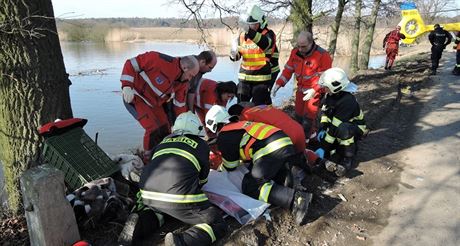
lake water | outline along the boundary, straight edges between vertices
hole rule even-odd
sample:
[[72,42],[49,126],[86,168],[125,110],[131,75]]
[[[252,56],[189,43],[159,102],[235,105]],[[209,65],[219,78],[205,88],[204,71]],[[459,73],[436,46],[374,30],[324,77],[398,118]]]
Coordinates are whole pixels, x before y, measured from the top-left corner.
[[[67,71],[70,75],[71,84],[70,91],[71,100],[74,117],[85,118],[89,120],[84,129],[93,139],[98,132],[98,145],[109,154],[125,153],[142,146],[143,130],[138,123],[127,111],[123,105],[120,90],[120,79],[121,70],[125,60],[144,52],[154,50],[174,56],[182,56],[192,54],[197,54],[206,48],[187,43],[161,43],[153,42],[131,43],[114,43],[62,42],[61,46]],[[218,57],[218,63],[212,72],[206,74],[204,77],[219,81],[237,80],[237,75],[239,68],[239,63],[232,62],[226,57]],[[288,83],[285,87],[280,89],[274,101],[274,105],[279,105],[291,97],[293,88],[292,83]],[[370,67],[375,68],[383,66],[386,56],[377,56],[370,59]],[[347,69],[349,62],[349,57],[335,57],[334,65]],[[288,54],[281,53],[280,66],[283,67]],[[0,168],[0,198],[1,194],[1,187],[3,187],[2,168]]]

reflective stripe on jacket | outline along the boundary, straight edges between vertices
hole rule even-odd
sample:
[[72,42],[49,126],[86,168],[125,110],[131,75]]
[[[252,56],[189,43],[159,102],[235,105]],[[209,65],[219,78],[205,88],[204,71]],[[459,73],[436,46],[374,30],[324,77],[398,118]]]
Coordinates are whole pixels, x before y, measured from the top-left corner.
[[[239,51],[243,59],[241,65],[244,69],[249,70],[258,70],[262,68],[270,60],[266,55],[266,51],[262,49],[256,44],[260,36],[264,35],[268,32],[266,28],[260,33],[258,32],[254,41],[250,39],[245,39],[245,34],[243,33],[240,34],[240,46]],[[271,54],[271,49],[267,49],[267,53]]]
[[144,167],[143,174],[139,183],[144,204],[155,207],[183,206],[188,204],[206,202],[208,199],[201,189],[202,185],[207,182],[207,178],[209,173],[209,147],[205,141],[197,136],[191,135],[176,135],[172,134],[164,139],[155,149],[151,162]]
[[310,55],[306,56],[302,56],[297,48],[293,49],[287,62],[286,63],[281,75],[276,81],[278,85],[283,87],[291,78],[293,74],[294,74],[297,81],[298,89],[307,89],[312,88],[318,91],[320,87],[316,84],[319,79],[319,73],[320,73],[332,67],[332,60],[328,52],[320,47],[314,44],[315,45],[314,49]]
[[257,122],[261,122],[269,125],[274,126],[280,129],[289,136],[294,145],[297,152],[301,152],[305,151],[306,147],[305,140],[305,134],[302,126],[298,122],[294,120],[287,114],[281,110],[274,107],[270,105],[260,105],[250,108],[245,108],[241,113],[240,120],[252,121]]
[[273,32],[268,33],[268,29],[261,30],[261,33],[250,29],[247,33],[241,33],[238,43],[238,51],[242,58],[242,62],[238,76],[239,80],[254,83],[263,83],[271,80],[271,72],[270,55],[273,53],[272,48],[273,44],[271,36]]
[[[253,144],[258,140],[263,140],[269,137],[276,132],[280,131],[280,129],[273,126],[262,123],[257,122],[245,121],[239,121],[239,122],[227,124],[222,128],[221,132],[239,130],[245,130],[243,136],[240,141],[239,151],[241,160],[250,160],[254,161],[274,151],[292,143],[289,137],[281,138],[266,144],[266,146],[254,151]],[[224,158],[224,165],[228,168],[234,168],[239,164],[236,162],[226,163]]]
[[134,88],[136,96],[141,100],[145,101],[149,105],[156,106],[160,106],[167,101],[171,99],[173,100],[174,108],[176,115],[187,111],[186,104],[186,94],[188,86],[188,83],[181,83],[177,81],[180,77],[182,73],[180,66],[180,58],[170,56],[157,52],[151,51],[137,56],[126,61],[120,79],[123,87],[127,86]]
[[345,92],[339,92],[341,93],[326,96],[323,103],[322,108],[320,121],[321,129],[326,131],[325,137],[321,140],[321,145],[324,149],[329,150],[331,145],[337,140],[342,145],[348,145],[354,142],[354,140],[350,138],[349,142],[343,141],[346,139],[338,139],[338,129],[343,122],[347,122],[355,124],[360,129],[362,135],[367,129],[364,117],[364,114],[355,98],[351,93]]

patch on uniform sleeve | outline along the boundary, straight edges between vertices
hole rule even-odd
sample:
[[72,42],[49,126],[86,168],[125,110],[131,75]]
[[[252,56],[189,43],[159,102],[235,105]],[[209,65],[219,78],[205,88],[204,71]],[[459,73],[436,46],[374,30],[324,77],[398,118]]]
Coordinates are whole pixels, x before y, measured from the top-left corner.
[[161,76],[157,76],[155,79],[155,82],[160,85],[166,80]]

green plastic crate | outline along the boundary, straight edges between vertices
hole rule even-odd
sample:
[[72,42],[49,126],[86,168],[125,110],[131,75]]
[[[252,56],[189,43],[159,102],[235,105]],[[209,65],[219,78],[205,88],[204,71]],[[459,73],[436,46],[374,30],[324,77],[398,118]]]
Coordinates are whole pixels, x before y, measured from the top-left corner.
[[86,134],[82,128],[78,127],[62,134],[45,139],[43,154],[44,160],[50,165],[64,172],[67,185],[74,190],[91,181],[109,176],[119,170],[119,166],[109,158],[105,152]]

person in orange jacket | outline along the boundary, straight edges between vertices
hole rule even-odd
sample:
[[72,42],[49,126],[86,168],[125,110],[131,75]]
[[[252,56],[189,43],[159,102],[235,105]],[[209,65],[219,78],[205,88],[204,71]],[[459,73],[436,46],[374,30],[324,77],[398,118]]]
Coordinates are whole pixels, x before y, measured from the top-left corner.
[[295,116],[297,121],[303,125],[306,136],[309,136],[314,121],[317,117],[318,108],[322,92],[317,84],[320,74],[332,66],[332,60],[328,52],[316,44],[313,39],[312,33],[305,31],[299,33],[297,40],[297,47],[293,49],[280,77],[277,79],[272,91],[272,97],[275,97],[279,88],[285,86],[294,74],[297,82],[297,88],[295,102]]
[[230,115],[239,117],[239,120],[248,121],[259,122],[274,126],[280,129],[289,136],[294,146],[297,155],[301,156],[305,154],[304,153],[306,148],[305,135],[302,127],[299,123],[294,120],[287,114],[281,110],[274,107],[270,105],[262,105],[254,106],[249,104],[245,107],[243,103],[239,103],[231,106],[228,111]]
[[174,57],[154,51],[150,51],[127,60],[124,65],[121,78],[123,100],[126,108],[145,130],[143,142],[144,154],[144,161],[148,161],[152,154],[153,148],[166,136],[170,133],[170,123],[166,112],[163,105],[171,99],[174,105],[173,109],[176,116],[187,111],[186,102],[186,96],[189,80],[193,78],[198,73],[199,69],[198,61],[194,56]]
[[233,98],[236,94],[237,89],[237,85],[232,81],[221,82],[217,82],[213,80],[203,78],[199,80],[199,81],[196,87],[194,105],[194,110],[195,112],[201,120],[203,125],[205,125],[205,116],[209,109],[214,105],[226,106],[228,101]]
[[230,173],[235,170],[243,163],[247,163],[249,172],[244,175],[240,185],[242,193],[247,195],[255,199],[291,210],[295,218],[296,222],[300,225],[304,224],[307,217],[308,209],[313,194],[305,192],[303,188],[298,185],[294,190],[286,178],[289,170],[286,167],[290,160],[289,158],[295,154],[294,146],[291,140],[281,129],[264,123],[247,121],[235,121],[237,117],[231,117],[224,107],[217,105],[213,105],[206,115],[206,127],[213,132],[218,134],[216,143],[219,149],[222,153],[223,162],[221,167]]
[[271,104],[270,91],[270,86],[272,78],[272,67],[272,62],[276,59],[270,59],[275,55],[274,42],[274,32],[266,28],[267,24],[267,20],[265,15],[261,8],[255,5],[248,11],[248,18],[245,20],[248,25],[248,31],[242,32],[231,51],[230,58],[233,61],[242,60],[238,76],[239,81],[237,94],[238,102],[245,101],[252,101],[255,105],[266,104]]
[[400,39],[405,39],[405,35],[401,33],[400,34],[401,27],[398,25],[395,29],[387,34],[386,35],[383,41],[383,48],[386,49],[386,55],[385,70],[391,70],[392,66],[397,55],[398,54],[399,44]]
[[[307,149],[307,146],[304,132],[302,126],[296,121],[291,118],[288,114],[281,110],[270,105],[265,105],[253,106],[253,104],[247,102],[243,102],[231,106],[228,111],[230,115],[239,117],[239,120],[248,121],[259,122],[274,126],[280,129],[288,135],[293,143],[296,154],[290,158],[293,165],[309,172],[316,172],[324,166],[326,162],[330,162],[330,161],[317,156],[314,151]],[[223,159],[213,156],[215,158],[221,163]]]

